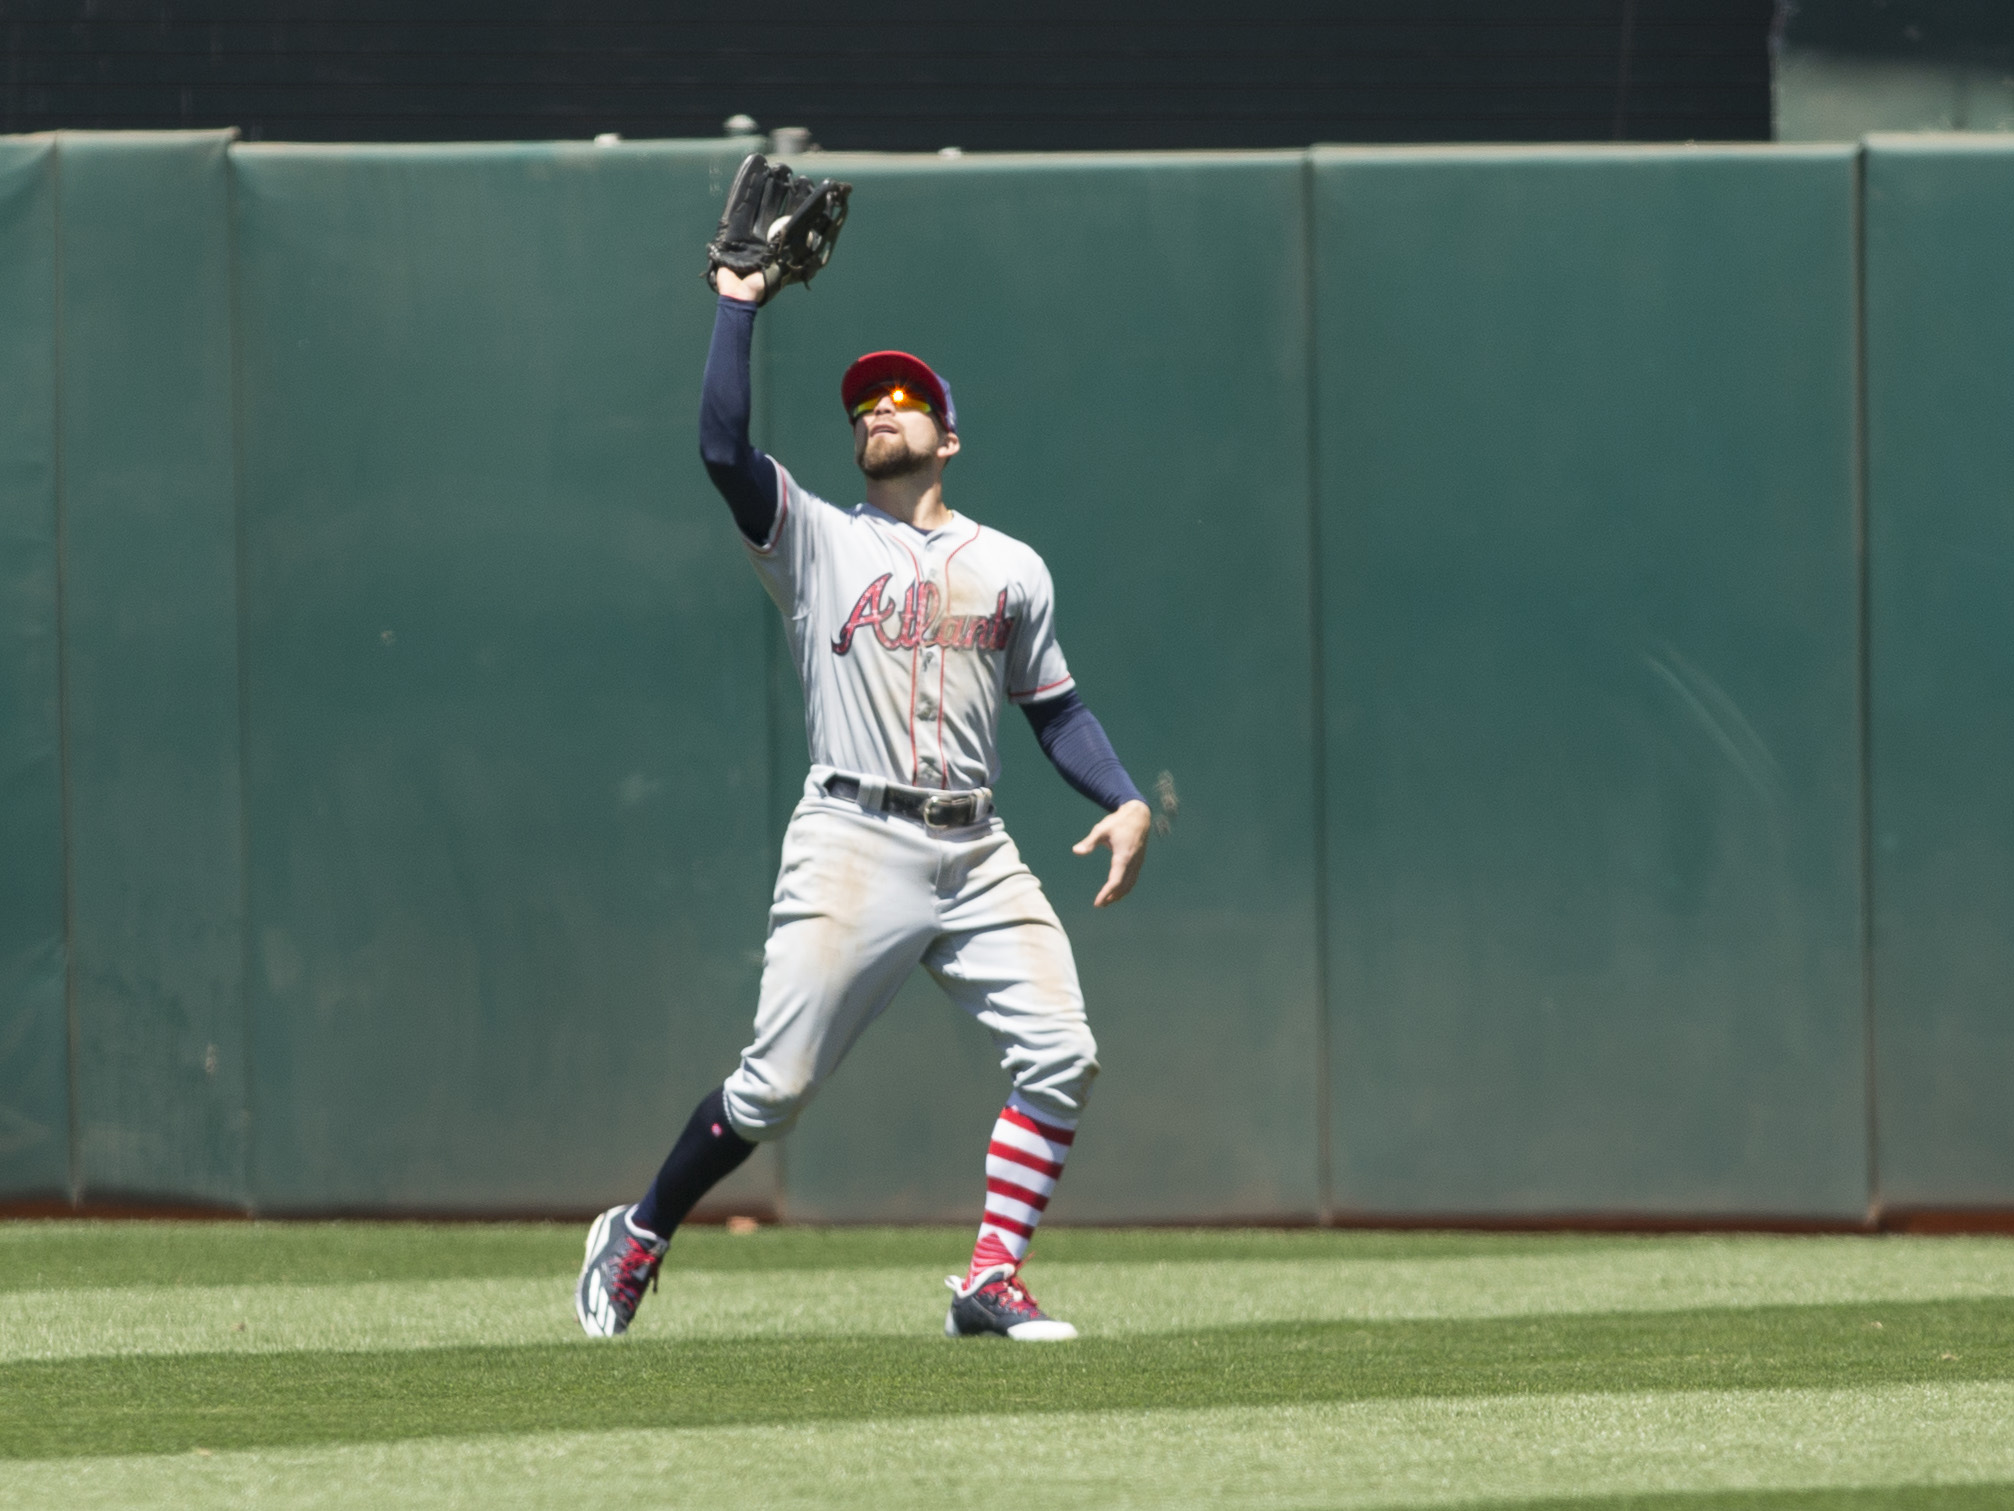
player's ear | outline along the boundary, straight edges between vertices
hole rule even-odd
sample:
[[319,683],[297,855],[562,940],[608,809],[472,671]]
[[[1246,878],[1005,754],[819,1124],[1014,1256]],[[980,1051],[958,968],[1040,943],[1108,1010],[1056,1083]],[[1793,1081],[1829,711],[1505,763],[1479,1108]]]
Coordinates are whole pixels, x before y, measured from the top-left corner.
[[940,431],[940,443],[935,453],[941,458],[947,461],[952,457],[956,455],[960,448],[960,441],[957,433]]

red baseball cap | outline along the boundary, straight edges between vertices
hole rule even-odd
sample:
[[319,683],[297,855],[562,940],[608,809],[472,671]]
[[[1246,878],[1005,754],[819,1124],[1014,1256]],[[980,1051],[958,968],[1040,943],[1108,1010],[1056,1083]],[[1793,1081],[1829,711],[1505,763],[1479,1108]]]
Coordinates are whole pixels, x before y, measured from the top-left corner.
[[850,420],[855,404],[873,389],[886,385],[898,385],[911,390],[928,401],[948,432],[955,433],[957,428],[955,407],[949,385],[922,360],[908,353],[890,350],[869,353],[857,359],[842,376],[841,393],[844,409]]

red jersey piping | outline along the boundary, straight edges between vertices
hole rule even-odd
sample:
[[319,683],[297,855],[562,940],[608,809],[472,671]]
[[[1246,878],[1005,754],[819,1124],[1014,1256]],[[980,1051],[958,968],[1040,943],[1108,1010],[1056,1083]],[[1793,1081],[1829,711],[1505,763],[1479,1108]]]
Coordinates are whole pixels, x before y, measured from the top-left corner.
[[1016,693],[1011,691],[1008,695],[1011,701],[1017,702],[1038,697],[1043,693],[1065,685],[1074,680],[1074,675],[1066,675],[1065,677],[1028,691]]

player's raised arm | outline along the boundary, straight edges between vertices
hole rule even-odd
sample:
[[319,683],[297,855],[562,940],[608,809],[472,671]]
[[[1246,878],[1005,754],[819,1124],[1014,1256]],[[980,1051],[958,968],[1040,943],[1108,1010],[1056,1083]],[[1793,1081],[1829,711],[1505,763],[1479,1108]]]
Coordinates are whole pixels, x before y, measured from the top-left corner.
[[708,244],[708,280],[721,296],[706,368],[701,414],[701,454],[713,482],[728,503],[745,538],[760,546],[769,540],[781,505],[774,463],[751,445],[748,433],[750,409],[750,353],[754,316],[759,305],[792,282],[809,283],[828,261],[846,217],[851,185],[827,180],[813,182],[754,153],[743,161],[731,186],[715,238]]
[[711,480],[726,501],[744,538],[758,545],[767,542],[774,528],[780,499],[775,464],[752,445],[748,434],[751,404],[750,353],[761,273],[747,281],[723,268],[718,271],[720,298],[704,376],[700,422],[700,452]]

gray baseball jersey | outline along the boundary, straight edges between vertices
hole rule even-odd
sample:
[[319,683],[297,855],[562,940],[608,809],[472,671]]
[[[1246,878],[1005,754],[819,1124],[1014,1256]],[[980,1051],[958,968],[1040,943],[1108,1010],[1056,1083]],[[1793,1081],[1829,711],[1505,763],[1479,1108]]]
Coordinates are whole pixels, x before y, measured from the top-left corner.
[[784,616],[806,700],[807,739],[813,765],[917,787],[965,790],[991,786],[999,774],[997,734],[1001,705],[1058,696],[1074,685],[1054,630],[1053,586],[1047,568],[1032,547],[961,516],[927,534],[863,503],[843,510],[804,490],[779,463],[780,508],[768,541],[748,547],[762,581]]

